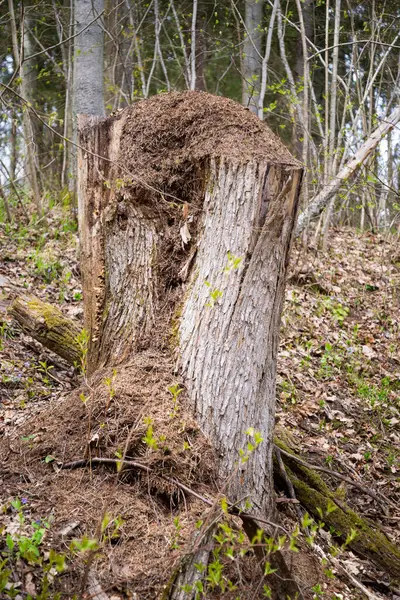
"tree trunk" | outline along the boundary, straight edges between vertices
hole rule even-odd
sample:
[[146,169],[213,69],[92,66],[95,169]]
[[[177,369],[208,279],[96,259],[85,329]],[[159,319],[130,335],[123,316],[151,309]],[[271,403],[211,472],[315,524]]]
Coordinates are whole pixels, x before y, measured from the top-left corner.
[[[76,34],[74,50],[74,113],[103,116],[105,114],[103,92],[103,31],[98,17],[104,11],[104,0],[75,0],[74,9],[75,30]],[[98,18],[92,25],[88,26],[95,18]]]
[[[81,114],[103,116],[105,115],[104,98],[103,66],[104,44],[103,30],[99,21],[99,16],[104,8],[104,0],[73,0],[73,8],[72,6],[75,29],[73,60],[72,103],[74,141],[77,141],[77,115]],[[75,146],[71,146],[70,152],[71,174],[76,173],[77,152]],[[77,183],[75,178],[71,178],[71,188],[75,196]]]
[[[247,497],[259,517],[273,512],[272,457],[272,435],[274,424],[276,356],[285,277],[300,188],[302,169],[262,122],[234,102],[201,93],[190,93],[157,96],[106,120],[82,118],[80,124],[80,145],[86,149],[79,154],[79,206],[82,268],[85,305],[85,325],[89,334],[88,369],[92,372],[104,365],[117,364],[149,348],[160,351],[170,339],[178,368],[182,373],[194,415],[219,456],[219,474],[230,501],[242,506]],[[242,117],[271,139],[264,155],[248,152],[249,138],[232,141],[232,127],[243,132]],[[162,165],[180,163],[179,154],[182,148],[187,159],[184,167],[178,168],[179,186],[170,187],[171,173],[157,182]],[[148,152],[155,147],[155,180],[147,177],[148,171],[141,170],[141,152]],[[214,135],[224,149],[218,150],[216,141],[198,159],[199,153]],[[184,128],[193,124],[194,140]],[[171,157],[163,156],[164,141]],[[226,121],[236,119],[229,132]],[[132,147],[139,152],[131,162]],[[190,148],[196,148],[196,157],[191,154]],[[130,171],[130,163],[136,167],[135,173]]]
[[38,213],[40,213],[42,208],[41,203],[41,197],[38,182],[34,146],[37,141],[34,135],[34,130],[32,120],[29,111],[28,104],[33,105],[33,92],[36,82],[36,74],[34,70],[35,62],[26,60],[33,52],[29,27],[31,20],[27,16],[24,20],[24,26],[23,51],[23,55],[21,58],[19,47],[13,1],[9,0],[8,4],[9,8],[14,62],[14,69],[21,69],[20,76],[20,89],[21,95],[27,104],[22,106],[23,116],[23,127],[26,157],[26,172]]
[[262,28],[264,0],[246,0],[245,5],[245,35],[243,47],[242,101],[243,105],[247,107],[253,112],[257,113],[258,109],[261,83],[262,59]]

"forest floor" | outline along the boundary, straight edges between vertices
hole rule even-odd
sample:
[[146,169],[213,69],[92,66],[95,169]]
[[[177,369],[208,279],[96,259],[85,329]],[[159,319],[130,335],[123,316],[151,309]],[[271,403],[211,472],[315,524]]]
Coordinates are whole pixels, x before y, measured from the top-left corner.
[[[323,476],[335,493],[360,514],[378,524],[391,541],[400,545],[400,511],[393,508],[400,505],[400,344],[400,258],[398,238],[368,233],[362,234],[343,228],[332,232],[329,250],[324,253],[311,248],[306,251],[299,245],[293,248],[289,278],[287,283],[278,363],[277,430],[284,430],[308,462],[340,472],[368,489],[378,491],[389,500],[384,508],[366,493],[328,475]],[[79,276],[77,235],[73,224],[60,209],[42,231],[23,227],[0,225],[0,438],[7,440],[37,414],[52,410],[80,383],[80,377],[73,368],[23,333],[6,312],[13,293],[31,293],[59,307],[68,316],[82,322],[82,295]],[[65,514],[61,506],[46,507],[45,499],[32,492],[37,483],[31,469],[25,478],[9,480],[7,472],[8,456],[0,459],[0,553],[4,551],[2,543],[25,524],[36,523],[30,533],[24,533],[35,552],[49,529],[80,528],[72,514],[69,522],[58,517]],[[346,548],[340,554],[341,569],[315,569],[305,566],[303,576],[308,582],[308,597],[336,599],[375,598],[400,599],[400,592],[385,574],[364,557],[357,556]],[[38,595],[34,569],[18,574],[18,561],[22,561],[21,548],[13,572],[17,598]],[[285,490],[277,490],[280,517],[287,528],[294,529],[297,519],[294,503],[285,502]],[[328,548],[335,531],[327,531],[318,537],[321,547]],[[112,598],[140,598],[133,593],[115,588]],[[42,461],[50,470],[55,456],[48,455]],[[354,579],[368,588],[367,596],[354,584]],[[115,534],[122,525],[117,522],[113,524]],[[29,446],[31,435],[22,440]],[[102,598],[98,590],[91,597]]]

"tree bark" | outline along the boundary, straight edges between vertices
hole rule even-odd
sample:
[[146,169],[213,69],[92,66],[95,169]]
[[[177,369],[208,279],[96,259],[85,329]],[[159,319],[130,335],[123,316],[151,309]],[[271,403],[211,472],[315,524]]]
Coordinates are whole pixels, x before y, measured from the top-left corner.
[[[73,16],[75,27],[74,49],[73,54],[72,98],[73,131],[74,141],[77,141],[77,114],[104,116],[105,112],[104,101],[104,77],[103,73],[104,39],[103,31],[98,17],[104,9],[104,0],[72,0],[71,9]],[[77,154],[76,147],[72,145],[70,151],[71,175],[76,174]],[[77,180],[73,175],[70,184],[70,188],[76,196]],[[88,26],[92,20],[92,25]]]
[[[77,35],[75,39],[74,54],[74,76],[74,114],[105,115],[103,87],[103,56],[104,48],[102,28],[98,18],[90,27],[86,26],[104,11],[104,0],[75,0],[74,9],[75,30]],[[78,33],[86,27],[81,33]]]
[[263,36],[262,27],[264,0],[246,0],[245,5],[245,35],[243,47],[242,101],[243,105],[247,107],[253,112],[258,113],[258,109],[261,83],[262,59],[261,53]]
[[[108,119],[80,118],[80,129],[79,176],[78,190],[85,324],[89,337],[88,368],[90,373],[105,365],[118,364],[147,349],[165,349],[165,339],[171,339],[177,367],[182,374],[195,417],[219,456],[218,473],[228,499],[242,508],[249,499],[256,516],[271,515],[274,509],[272,475],[272,434],[274,425],[276,361],[279,327],[286,272],[301,183],[302,169],[295,161],[291,164],[255,157],[241,161],[226,154],[210,156],[198,163],[194,160],[190,177],[174,197],[187,193],[185,186],[192,178],[197,184],[183,210],[179,227],[170,224],[175,220],[170,205],[155,187],[113,183],[129,176],[121,165],[121,157],[134,138],[127,137],[126,126],[132,111],[128,109],[116,117]],[[216,98],[205,94],[189,93],[181,96],[212,103]],[[264,127],[254,116],[256,126]]]

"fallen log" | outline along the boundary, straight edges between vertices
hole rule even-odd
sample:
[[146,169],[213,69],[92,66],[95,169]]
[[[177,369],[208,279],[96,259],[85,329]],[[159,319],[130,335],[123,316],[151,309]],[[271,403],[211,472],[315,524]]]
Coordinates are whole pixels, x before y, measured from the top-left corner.
[[[316,471],[305,466],[290,447],[279,439],[275,438],[275,444],[286,453],[281,455],[288,476],[293,485],[297,499],[300,503],[317,522],[321,521],[321,512],[322,512],[325,528],[333,532],[333,537],[344,542],[353,530],[357,536],[348,543],[348,547],[359,556],[368,558],[377,566],[394,578],[400,578],[400,549],[393,544],[380,529],[378,524],[362,517],[348,506],[345,501],[334,493]],[[280,476],[277,464],[274,473],[275,483],[279,484]],[[289,458],[288,454],[292,454],[293,458]]]
[[80,365],[82,352],[79,342],[79,337],[81,333],[80,327],[71,319],[67,317],[57,308],[50,304],[46,303],[32,295],[26,296],[19,296],[15,298],[8,310],[9,314],[18,322],[24,332],[39,342],[45,347],[52,351],[63,358],[69,363],[73,365]]

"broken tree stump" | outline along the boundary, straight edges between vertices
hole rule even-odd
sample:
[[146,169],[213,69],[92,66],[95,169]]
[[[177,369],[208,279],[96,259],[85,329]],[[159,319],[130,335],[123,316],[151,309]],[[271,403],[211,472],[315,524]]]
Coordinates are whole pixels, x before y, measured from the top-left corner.
[[301,166],[266,125],[241,106],[225,98],[195,92],[163,94],[139,103],[110,118],[80,117],[80,136],[78,196],[85,321],[89,335],[88,368],[91,373],[107,365],[118,365],[147,350],[172,355],[185,384],[193,414],[217,453],[220,482],[230,501],[241,506],[250,501],[255,515],[268,516],[274,511],[272,472],[272,433],[274,428],[276,357],[286,271],[297,210],[302,174]]
[[19,324],[24,332],[39,342],[47,348],[63,358],[70,364],[76,366],[80,366],[81,362],[82,350],[78,342],[81,330],[77,324],[69,318],[64,316],[62,312],[51,304],[47,303],[32,295],[27,296],[17,296],[7,310]]

